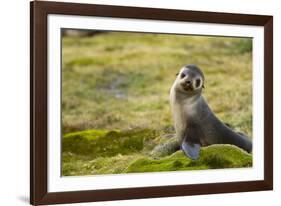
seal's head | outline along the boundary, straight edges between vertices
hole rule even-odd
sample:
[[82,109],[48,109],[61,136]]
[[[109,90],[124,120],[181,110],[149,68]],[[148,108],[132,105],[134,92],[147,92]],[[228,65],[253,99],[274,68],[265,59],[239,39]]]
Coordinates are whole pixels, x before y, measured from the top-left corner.
[[201,92],[204,87],[204,76],[202,71],[195,65],[187,65],[183,67],[177,75],[176,83],[176,90],[182,93],[187,93],[185,94],[191,95],[196,94]]

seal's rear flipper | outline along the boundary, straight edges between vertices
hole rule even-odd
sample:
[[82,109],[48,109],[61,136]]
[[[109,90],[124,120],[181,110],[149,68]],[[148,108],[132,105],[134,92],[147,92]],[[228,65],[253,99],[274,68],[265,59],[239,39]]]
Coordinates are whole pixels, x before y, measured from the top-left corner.
[[184,152],[186,156],[194,160],[197,159],[198,159],[200,150],[200,144],[185,142],[187,141],[183,141],[182,145],[181,146],[181,147]]

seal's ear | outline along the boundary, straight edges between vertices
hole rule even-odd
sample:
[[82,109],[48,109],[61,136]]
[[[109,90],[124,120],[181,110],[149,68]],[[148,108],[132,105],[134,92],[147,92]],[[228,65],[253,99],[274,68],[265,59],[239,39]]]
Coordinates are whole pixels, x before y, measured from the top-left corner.
[[204,84],[203,83],[202,88],[206,89],[205,88]]
[[198,159],[201,145],[197,143],[192,143],[185,141],[184,140],[181,146],[182,150],[184,151],[185,155],[193,160],[194,160]]
[[177,77],[179,73],[176,73],[176,75]]

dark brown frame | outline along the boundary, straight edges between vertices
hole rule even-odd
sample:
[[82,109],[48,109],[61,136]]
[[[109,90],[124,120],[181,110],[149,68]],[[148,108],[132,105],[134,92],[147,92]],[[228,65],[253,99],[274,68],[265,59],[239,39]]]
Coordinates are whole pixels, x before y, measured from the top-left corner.
[[[269,190],[273,190],[273,17],[269,16],[238,14],[207,12],[176,10],[147,8],[112,6],[84,4],[34,1],[30,5],[30,45],[31,51],[30,62],[31,66],[30,79],[30,120],[30,139],[31,143],[30,150],[30,203],[35,205],[65,203],[130,199],[192,195],[217,193],[238,192]],[[47,14],[81,15],[88,16],[117,17],[122,18],[145,19],[198,22],[244,25],[264,26],[264,180],[256,181],[234,182],[203,184],[182,185],[149,187],[99,190],[49,193],[47,189],[47,99]]]

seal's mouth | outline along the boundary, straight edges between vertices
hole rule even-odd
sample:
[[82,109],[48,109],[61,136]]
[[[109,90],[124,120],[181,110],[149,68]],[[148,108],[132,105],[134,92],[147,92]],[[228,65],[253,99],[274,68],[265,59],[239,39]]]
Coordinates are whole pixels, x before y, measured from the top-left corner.
[[182,88],[186,91],[192,91],[195,89],[190,85],[182,85]]
[[193,91],[193,88],[184,88],[185,91]]

